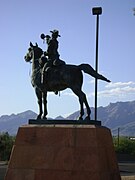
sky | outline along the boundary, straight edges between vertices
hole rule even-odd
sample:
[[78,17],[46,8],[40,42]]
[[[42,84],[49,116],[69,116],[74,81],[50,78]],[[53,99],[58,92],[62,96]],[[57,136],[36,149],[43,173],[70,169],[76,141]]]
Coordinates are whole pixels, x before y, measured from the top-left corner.
[[[50,34],[50,30],[58,29],[61,36],[58,40],[59,42],[59,48],[60,58],[64,60],[68,64],[73,64],[78,65],[82,63],[88,63],[95,69],[96,25],[96,16],[92,15],[92,7],[102,7],[103,14],[99,18],[99,58],[98,71],[112,81],[108,83],[98,80],[98,106],[107,106],[110,102],[114,103],[118,101],[131,101],[135,100],[135,78],[134,74],[135,62],[135,18],[133,10],[135,7],[135,0],[61,0],[25,0],[21,1],[17,0],[1,0],[0,5],[0,71],[0,116],[7,114],[8,115],[15,113],[15,114],[29,110],[31,110],[38,113],[38,108],[36,96],[33,88],[31,84],[31,64],[24,61],[24,57],[26,54],[29,46],[29,42],[36,43],[45,51],[47,47],[40,38],[40,33]],[[48,117],[54,118],[60,115],[64,116],[64,117],[80,109],[78,99],[69,88],[61,92],[59,97],[52,93],[48,93]],[[90,107],[94,107],[94,78],[88,75],[83,73],[84,81],[82,90],[86,93]]]

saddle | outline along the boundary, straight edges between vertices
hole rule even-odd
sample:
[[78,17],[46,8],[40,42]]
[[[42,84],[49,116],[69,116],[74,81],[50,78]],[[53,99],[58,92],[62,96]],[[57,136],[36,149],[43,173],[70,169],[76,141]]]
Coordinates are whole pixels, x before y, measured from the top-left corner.
[[58,59],[60,60],[53,60],[55,61],[49,60],[48,61],[48,62],[44,64],[43,69],[42,67],[42,71],[41,75],[42,73],[41,83],[46,84],[48,84],[48,80],[49,82],[51,78],[51,81],[54,81],[54,78],[57,84],[59,78],[58,78],[61,66],[66,65],[65,61]]
[[52,61],[54,60],[49,60],[45,63],[44,64],[42,72],[44,73],[47,72],[53,68],[53,69],[57,67],[59,67],[66,64],[65,61],[58,59],[60,60],[56,60]]
[[64,62],[66,61],[64,61],[60,59],[58,60],[54,60],[53,65],[54,66],[59,66],[67,64]]

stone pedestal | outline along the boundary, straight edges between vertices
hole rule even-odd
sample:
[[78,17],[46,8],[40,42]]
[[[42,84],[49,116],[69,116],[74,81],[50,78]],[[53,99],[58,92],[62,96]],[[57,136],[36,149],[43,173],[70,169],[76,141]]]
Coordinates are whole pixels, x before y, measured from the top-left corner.
[[19,128],[14,146],[12,152],[6,175],[5,180],[120,180],[120,175],[112,141],[112,137],[109,129],[105,127],[92,125],[27,125]]

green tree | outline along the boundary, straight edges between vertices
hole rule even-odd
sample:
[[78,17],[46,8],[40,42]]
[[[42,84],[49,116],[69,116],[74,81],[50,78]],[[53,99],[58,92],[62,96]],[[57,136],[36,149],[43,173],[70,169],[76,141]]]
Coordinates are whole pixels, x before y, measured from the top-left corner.
[[121,153],[126,154],[135,155],[135,141],[128,139],[130,138],[124,137],[120,137],[119,140],[115,137],[116,138],[113,138],[115,150],[117,153]]
[[15,139],[15,137],[9,135],[7,131],[6,133],[4,133],[0,134],[0,160],[4,161],[9,160],[9,159],[11,152]]

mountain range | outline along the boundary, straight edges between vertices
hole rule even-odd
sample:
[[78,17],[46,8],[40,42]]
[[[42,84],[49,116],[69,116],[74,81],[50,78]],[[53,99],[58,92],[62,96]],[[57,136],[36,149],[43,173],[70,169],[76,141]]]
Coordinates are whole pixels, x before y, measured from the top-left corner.
[[[135,138],[135,101],[129,101],[127,102],[122,102],[110,103],[108,106],[104,107],[98,107],[97,114],[98,120],[101,121],[103,127],[104,126],[105,126],[111,129],[113,135],[116,136],[117,136],[118,132],[118,128],[119,130],[120,136],[134,136]],[[35,119],[37,115],[36,113],[30,110],[17,114],[5,115],[0,116],[0,132],[7,132],[12,135],[16,135],[17,132],[19,127],[22,125],[28,124],[28,120],[31,119]],[[65,118],[64,118],[61,116],[56,117],[56,119],[65,119],[76,120],[79,115],[79,111],[77,111]],[[92,113],[91,114],[91,119],[95,118],[94,117],[94,108],[91,108]]]

